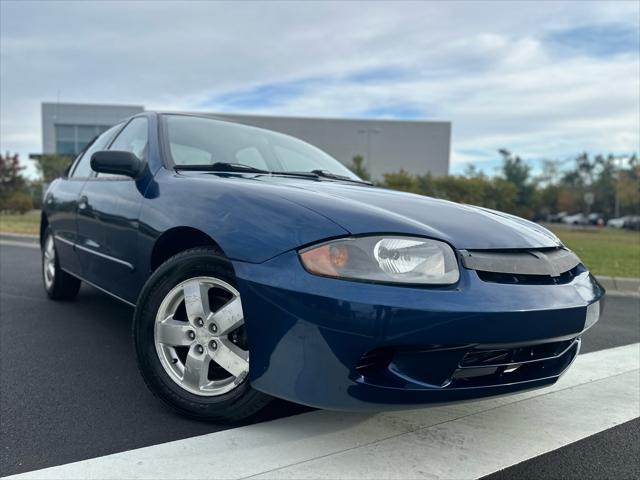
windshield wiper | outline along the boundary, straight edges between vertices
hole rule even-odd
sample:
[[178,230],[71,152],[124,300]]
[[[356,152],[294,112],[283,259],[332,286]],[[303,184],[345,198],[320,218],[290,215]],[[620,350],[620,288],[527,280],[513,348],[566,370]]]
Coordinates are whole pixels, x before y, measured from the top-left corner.
[[203,171],[230,172],[256,173],[263,174],[270,174],[270,171],[260,169],[247,165],[239,163],[217,162],[212,164],[192,165],[175,165],[173,169],[178,170]]
[[336,174],[332,172],[325,170],[317,169],[310,172],[317,175],[320,177],[332,179],[348,181],[358,183],[362,183],[366,184],[371,185],[371,182],[356,179],[343,175]]
[[362,184],[371,185],[371,182],[353,179],[347,176],[336,174],[329,171],[319,169],[310,171],[270,171],[257,168],[245,164],[224,162],[216,162],[212,164],[190,165],[175,165],[174,170],[201,171],[230,172],[251,173],[273,175],[295,176],[314,179],[323,178],[346,181]]
[[346,176],[333,173],[329,171],[317,169],[318,170],[306,171],[276,171],[270,172],[274,175],[286,175],[304,177],[309,178],[313,178],[317,179],[322,178],[345,181],[361,184],[372,185],[372,183],[367,181],[359,180]]

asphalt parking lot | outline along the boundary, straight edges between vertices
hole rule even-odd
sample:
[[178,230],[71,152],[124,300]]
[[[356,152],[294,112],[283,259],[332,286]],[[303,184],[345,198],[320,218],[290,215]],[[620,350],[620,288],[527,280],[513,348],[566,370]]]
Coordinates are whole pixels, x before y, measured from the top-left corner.
[[[130,338],[132,309],[85,285],[74,303],[50,302],[42,291],[38,249],[0,244],[0,367],[0,475],[6,475],[30,471],[209,433],[229,428],[184,419],[166,411],[146,388],[137,370]],[[491,478],[535,477],[598,478],[602,476],[636,478],[640,475],[638,463],[640,421],[636,419],[519,464],[495,474]],[[581,354],[640,342],[640,300],[636,298],[608,297],[602,320],[584,338]],[[298,414],[311,409],[277,400],[252,423]]]

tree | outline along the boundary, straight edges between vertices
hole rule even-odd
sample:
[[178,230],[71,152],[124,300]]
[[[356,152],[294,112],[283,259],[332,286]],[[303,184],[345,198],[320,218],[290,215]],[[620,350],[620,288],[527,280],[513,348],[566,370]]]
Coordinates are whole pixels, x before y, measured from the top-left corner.
[[16,190],[24,187],[25,181],[21,173],[24,167],[20,165],[18,153],[12,155],[7,152],[4,156],[0,154],[0,185],[3,189],[12,190]]
[[557,160],[544,159],[542,162],[542,173],[538,176],[536,180],[540,183],[545,185],[556,184],[559,180],[561,176],[560,165]]
[[32,158],[36,161],[36,167],[44,182],[48,183],[61,176],[74,159],[72,157],[64,155],[52,154],[41,154]]
[[599,154],[594,160],[595,167],[589,190],[593,192],[595,197],[595,201],[591,208],[592,211],[602,213],[608,217],[612,216],[614,212],[616,199],[616,182],[617,184],[616,160],[613,155],[604,156]]
[[496,176],[490,184],[487,194],[487,199],[484,206],[500,211],[511,213],[517,213],[517,208],[516,204],[518,191],[515,185],[506,179]]
[[416,189],[417,193],[428,196],[436,196],[434,184],[434,179],[430,171],[425,174],[417,176],[415,181],[416,183]]
[[7,209],[7,203],[9,199],[16,192],[24,191],[26,183],[24,178],[21,173],[24,167],[20,165],[18,153],[12,155],[7,152],[4,156],[0,154],[0,210]]
[[631,169],[620,172],[617,185],[617,192],[619,201],[620,213],[623,214],[627,214],[638,215],[640,211],[640,165]]
[[515,213],[526,218],[532,218],[534,214],[533,202],[533,196],[535,189],[530,182],[530,168],[519,156],[515,156],[509,151],[505,149],[500,149],[499,152],[503,158],[502,172],[505,179],[516,187],[517,192],[516,203],[516,211]]
[[623,160],[612,155],[599,155],[592,157],[586,154],[580,154],[575,158],[573,167],[567,171],[561,171],[559,162],[550,159],[544,162],[542,174],[535,178],[531,178],[531,169],[521,158],[506,150],[499,150],[503,158],[502,176],[488,177],[474,167],[467,168],[464,176],[452,176],[434,177],[429,173],[422,175],[414,175],[403,170],[384,174],[380,186],[489,208],[535,219],[547,219],[550,214],[562,211],[572,213],[582,210],[584,206],[584,193],[589,190],[596,195],[592,211],[610,216],[613,212],[617,197],[622,214],[638,214],[640,210],[640,161],[635,154]]
[[371,176],[367,169],[363,166],[364,158],[360,155],[355,155],[352,160],[352,165],[348,168],[359,177],[364,180],[369,181],[371,180]]
[[433,179],[435,196],[453,201],[475,205],[482,205],[486,203],[486,191],[489,183],[484,179],[478,177],[472,178],[468,178],[461,176],[444,176]]
[[403,170],[397,172],[385,174],[381,185],[388,188],[426,195],[467,204],[483,206],[498,210],[515,213],[516,205],[517,189],[512,183],[500,177],[490,178],[483,175],[478,175],[474,177],[454,176],[433,177],[430,173],[423,175],[412,175]]
[[502,172],[506,180],[510,181],[512,183],[519,189],[526,185],[529,179],[530,168],[519,156],[515,156],[509,151],[505,149],[500,149],[499,152],[503,159]]
[[550,183],[548,184],[537,188],[534,195],[536,208],[538,217],[547,220],[552,213],[560,211],[559,204],[559,199],[561,191],[561,187],[556,184]]
[[597,158],[591,161],[587,153],[583,153],[576,158],[576,163],[577,167],[576,170],[580,176],[582,180],[582,184],[586,186],[593,185],[596,168],[599,162]]
[[472,164],[467,164],[465,168],[464,175],[466,177],[475,178],[479,177],[480,178],[484,178],[485,176],[484,172],[480,169],[477,168],[476,165]]
[[38,209],[42,209],[43,191],[43,182],[39,180],[32,180],[27,183],[27,188],[30,193],[32,200],[33,208]]

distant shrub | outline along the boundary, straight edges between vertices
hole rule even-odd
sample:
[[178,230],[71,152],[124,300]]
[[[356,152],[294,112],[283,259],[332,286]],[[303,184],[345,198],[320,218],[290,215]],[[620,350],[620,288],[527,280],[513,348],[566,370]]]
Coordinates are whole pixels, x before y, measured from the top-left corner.
[[371,176],[369,172],[364,165],[364,158],[360,155],[355,155],[352,160],[352,165],[348,168],[354,173],[362,179],[366,181],[371,180]]
[[1,203],[3,203],[0,207],[0,211],[7,211],[13,213],[18,213],[23,214],[29,211],[33,208],[33,201],[31,196],[29,193],[22,191],[17,191],[12,193]]

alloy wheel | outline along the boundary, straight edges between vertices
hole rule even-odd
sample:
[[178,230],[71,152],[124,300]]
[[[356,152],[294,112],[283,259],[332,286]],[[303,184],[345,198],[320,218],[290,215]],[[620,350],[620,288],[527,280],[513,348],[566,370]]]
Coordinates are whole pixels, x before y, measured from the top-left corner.
[[217,278],[203,276],[189,279],[175,286],[164,298],[157,313],[154,328],[154,337],[156,350],[163,368],[174,382],[191,393],[202,396],[217,396],[231,391],[245,379],[249,372],[249,354],[240,294],[234,287]]
[[48,235],[46,238],[43,253],[43,272],[44,282],[47,289],[51,289],[54,283],[55,279],[55,263],[56,257],[54,241],[52,235]]

